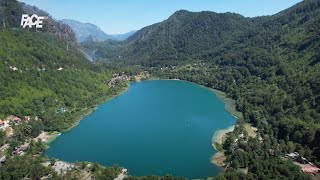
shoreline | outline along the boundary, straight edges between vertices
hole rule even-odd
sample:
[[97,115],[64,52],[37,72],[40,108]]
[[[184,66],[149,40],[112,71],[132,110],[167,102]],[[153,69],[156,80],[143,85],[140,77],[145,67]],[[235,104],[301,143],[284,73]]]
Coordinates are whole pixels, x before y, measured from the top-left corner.
[[151,78],[143,81],[161,80],[181,81],[182,81],[194,84],[198,86],[200,86],[206,89],[207,89],[212,92],[223,102],[225,106],[225,110],[229,113],[236,119],[242,119],[243,117],[242,112],[236,110],[236,101],[228,97],[227,97],[226,93],[217,89],[212,88],[189,81],[185,80],[177,79],[167,79]]
[[232,99],[227,97],[226,93],[223,92],[219,90],[211,88],[205,87],[207,88],[211,91],[215,93],[215,94],[225,105],[225,110],[231,114],[234,118],[238,119],[242,119],[243,117],[242,112],[236,110],[236,101]]
[[221,129],[215,132],[212,138],[212,145],[213,149],[217,151],[216,153],[211,156],[211,163],[225,170],[225,165],[224,161],[226,160],[226,157],[224,153],[224,150],[221,149],[221,147],[226,138],[227,134],[234,131],[235,125],[233,125],[229,127],[224,129]]
[[59,132],[52,132],[52,134],[51,132],[49,136],[48,134],[47,140],[44,142],[48,145],[52,142],[59,136],[62,134]]
[[[224,161],[226,160],[226,157],[223,150],[222,151],[221,146],[225,140],[228,133],[233,132],[238,120],[239,119],[243,119],[243,114],[240,112],[236,110],[236,101],[232,99],[227,97],[226,93],[216,89],[206,87],[211,91],[223,102],[225,106],[225,110],[233,116],[236,120],[235,124],[226,128],[219,130],[215,132],[212,138],[212,147],[217,151],[211,158],[211,163],[212,163],[217,166],[223,168],[224,171],[225,169],[225,165]],[[217,145],[219,146],[221,147],[217,147]]]
[[56,132],[56,131],[50,133],[52,134],[48,135],[48,141],[47,139],[46,143],[49,149],[50,142],[51,143],[59,136],[63,133],[67,132],[71,130],[76,127],[80,123],[82,119],[90,114],[95,111],[100,104],[107,102],[119,96],[128,91],[129,87],[130,87],[130,83],[128,81],[127,87],[123,88],[119,94],[113,95],[96,104],[95,107],[91,108],[87,108],[83,109],[84,113],[78,117],[75,118],[77,119],[76,121],[73,125],[66,129],[60,132]]
[[221,171],[225,171],[225,165],[224,161],[226,160],[226,155],[225,157],[224,152],[219,152],[218,150],[218,152],[214,154],[211,158],[211,163],[217,166],[223,170]]
[[226,157],[223,150],[222,151],[221,146],[225,140],[228,133],[233,132],[238,120],[239,119],[243,119],[243,115],[242,112],[236,110],[236,101],[232,99],[227,97],[226,93],[219,90],[203,86],[206,88],[210,91],[212,92],[224,103],[225,109],[232,116],[236,119],[236,120],[235,124],[226,128],[216,131],[212,137],[212,147],[217,151],[211,158],[211,163],[223,169],[224,172],[225,168],[225,164],[224,162],[226,159]]
[[222,144],[224,141],[224,139],[226,135],[227,134],[234,131],[235,125],[233,125],[229,127],[224,129],[221,129],[215,132],[212,138],[212,144],[215,150],[220,151],[216,148],[215,147],[215,143]]
[[46,146],[46,150],[43,151],[41,156],[43,156],[45,152],[49,147],[50,149],[50,144],[53,142],[63,133],[70,131],[78,125],[85,116],[87,116],[96,110],[99,105],[119,96],[128,91],[128,90],[130,86],[130,82],[128,82],[127,85],[127,87],[123,88],[120,93],[106,98],[105,100],[101,101],[95,105],[96,106],[92,108],[88,108],[84,109],[85,113],[76,118],[77,120],[73,125],[66,129],[60,132],[56,131],[50,132],[45,132],[51,134],[47,134],[46,140],[44,142]]
[[90,108],[88,108],[82,110],[86,112],[82,115],[81,115],[77,118],[76,118],[77,120],[73,125],[65,130],[64,129],[61,133],[67,132],[71,130],[77,126],[81,121],[83,118],[89,115],[96,110],[99,105],[103,103],[107,102],[119,96],[128,91],[129,87],[130,87],[130,83],[129,82],[126,88],[125,86],[124,90],[123,88],[119,94],[113,95],[109,97],[108,97],[95,105],[94,107]]

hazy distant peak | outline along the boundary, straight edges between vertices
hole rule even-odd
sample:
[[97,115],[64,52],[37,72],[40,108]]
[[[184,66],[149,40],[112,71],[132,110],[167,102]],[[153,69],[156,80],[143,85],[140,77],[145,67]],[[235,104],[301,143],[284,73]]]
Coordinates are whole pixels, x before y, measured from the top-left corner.
[[96,41],[115,40],[120,40],[118,41],[124,40],[133,34],[136,31],[131,31],[127,33],[123,34],[121,34],[111,35],[107,34],[96,25],[91,23],[83,23],[79,21],[68,19],[65,19],[61,20],[63,23],[69,25],[73,30],[76,34],[76,35],[78,42],[83,42],[88,40],[92,41],[92,40]]

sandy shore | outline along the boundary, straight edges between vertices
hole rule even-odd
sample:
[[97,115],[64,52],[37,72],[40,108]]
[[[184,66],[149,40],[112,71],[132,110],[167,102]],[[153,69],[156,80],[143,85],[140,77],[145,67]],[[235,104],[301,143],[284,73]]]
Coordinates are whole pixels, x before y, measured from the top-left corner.
[[221,144],[223,143],[224,139],[226,134],[233,131],[235,127],[234,125],[232,126],[231,126],[225,129],[223,129],[216,131],[212,138],[212,144],[216,143]]
[[[224,160],[225,162],[226,157],[223,151],[220,151],[218,149],[216,146],[216,142],[217,144],[221,144],[225,141],[226,137],[226,134],[231,132],[234,131],[235,125],[234,125],[224,129],[219,130],[213,135],[212,140],[212,145],[215,150],[219,151],[219,152],[218,152],[212,156],[211,161],[214,164],[220,167],[224,167],[225,165]],[[243,118],[243,114],[240,112],[236,110],[236,101],[232,99],[227,97],[226,93],[223,92],[215,89],[209,88],[208,89],[213,92],[214,92],[219,99],[224,102],[225,106],[225,110],[229,112],[233,117],[237,119],[241,119]]]
[[212,156],[211,161],[212,163],[220,167],[224,167],[225,165],[224,161],[226,160],[226,157],[223,152],[218,152]]
[[120,173],[117,178],[113,179],[116,180],[122,180],[126,177],[127,177],[126,173]]
[[34,138],[35,141],[41,140],[43,142],[48,144],[57,138],[61,133],[59,132],[43,132],[39,134],[38,137]]
[[218,151],[218,152],[214,154],[211,158],[211,162],[216,165],[220,167],[224,167],[225,165],[224,161],[226,160],[226,156],[225,156],[223,151],[219,151],[219,150],[216,146],[216,144],[222,144],[224,141],[226,137],[226,134],[233,131],[235,127],[234,125],[225,129],[217,130],[213,136],[212,141],[212,145],[214,149]]

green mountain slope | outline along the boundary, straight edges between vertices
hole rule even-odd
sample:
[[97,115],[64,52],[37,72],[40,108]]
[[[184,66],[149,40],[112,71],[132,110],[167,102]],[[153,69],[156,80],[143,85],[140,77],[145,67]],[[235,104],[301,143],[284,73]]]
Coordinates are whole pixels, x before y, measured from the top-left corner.
[[[150,66],[176,64],[180,64],[190,60],[200,60],[202,61],[207,59],[211,62],[219,56],[226,54],[225,51],[234,51],[240,48],[258,48],[262,51],[269,52],[271,47],[284,47],[291,50],[292,47],[283,43],[294,43],[301,46],[308,45],[302,40],[307,40],[317,35],[318,14],[319,8],[318,1],[314,0],[308,0],[275,15],[255,18],[246,18],[240,15],[229,13],[220,14],[211,12],[203,12],[195,13],[182,10],[177,12],[164,21],[144,28],[138,31],[130,37],[125,42],[99,43],[86,43],[82,45],[89,51],[94,51],[97,60],[101,58],[105,60],[118,61],[134,64],[144,64]],[[273,60],[274,58],[267,58]],[[314,27],[311,26],[312,22]]]
[[[132,35],[124,42],[115,42],[111,44],[122,45],[123,47],[117,50],[114,49],[112,45],[108,46],[109,43],[84,43],[84,47],[90,50],[96,50],[96,56],[109,59],[110,60],[125,61],[129,63],[135,62],[156,65],[162,62],[165,64],[171,63],[169,64],[179,63],[181,59],[186,60],[200,55],[209,51],[214,47],[220,44],[234,36],[240,31],[244,31],[250,27],[253,24],[250,19],[245,18],[239,15],[230,13],[220,14],[209,12],[192,13],[187,11],[182,10],[175,13],[168,19],[162,22],[144,28]],[[110,50],[114,52],[114,56],[110,56],[107,52]]]
[[[22,117],[26,115],[37,116],[44,121],[45,130],[61,130],[69,127],[81,114],[83,109],[93,106],[114,92],[108,90],[107,81],[112,78],[110,74],[92,64],[86,59],[82,53],[72,46],[67,49],[67,42],[49,34],[30,32],[23,30],[10,30],[2,29],[0,32],[0,70],[1,83],[0,92],[0,113],[2,117],[12,114]],[[57,113],[59,108],[66,108],[68,111],[62,114]]]
[[[117,92],[121,89],[121,84],[110,90],[107,83],[111,78],[112,74],[107,69],[99,67],[88,61],[83,53],[79,51],[73,31],[67,26],[54,20],[49,14],[35,7],[13,0],[0,0],[0,16],[2,25],[0,29],[0,80],[1,84],[0,89],[0,120],[10,115],[38,117],[43,125],[45,131],[60,131],[68,128],[78,120],[80,116],[98,103]],[[35,14],[48,17],[45,21],[42,29],[22,29],[20,25],[21,13]],[[61,109],[66,110],[66,112],[60,113]]]
[[[123,82],[116,82],[114,87],[109,88],[108,83],[112,77],[112,70],[89,62],[78,48],[74,34],[70,28],[57,22],[45,12],[14,0],[0,0],[0,16],[2,25],[0,29],[0,119],[2,120],[10,115],[19,116],[22,120],[26,116],[31,117],[30,121],[17,124],[10,123],[11,128],[6,128],[6,131],[0,130],[0,144],[1,148],[0,155],[1,162],[0,169],[0,179],[40,179],[44,177],[52,179],[78,179],[81,175],[78,170],[62,175],[58,175],[51,166],[44,166],[45,158],[40,155],[45,150],[46,146],[43,142],[34,140],[42,131],[50,132],[66,130],[71,127],[84,115],[92,110],[97,104],[118,93],[127,85]],[[41,30],[20,28],[21,13],[44,15],[50,17]],[[110,179],[116,178],[120,170],[118,167],[103,167],[94,163],[94,170],[86,169],[93,178]],[[22,155],[14,155],[13,151],[20,148],[23,144],[27,146]],[[6,132],[12,128],[13,134],[8,137]]]

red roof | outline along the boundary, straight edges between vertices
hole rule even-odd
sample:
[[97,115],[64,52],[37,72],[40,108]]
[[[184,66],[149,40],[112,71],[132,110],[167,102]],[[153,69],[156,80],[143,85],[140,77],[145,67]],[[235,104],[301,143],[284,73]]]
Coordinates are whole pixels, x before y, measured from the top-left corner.
[[15,116],[12,120],[12,121],[17,122],[21,121],[21,119],[19,117]]
[[310,165],[305,165],[305,167],[304,165],[302,169],[304,173],[310,173],[314,174],[319,173],[319,169],[320,170],[318,167]]

